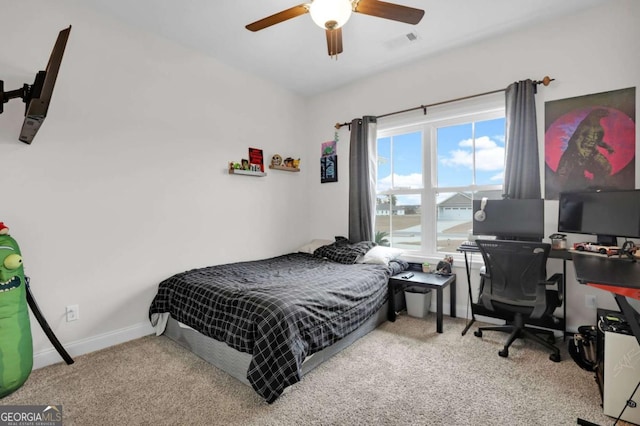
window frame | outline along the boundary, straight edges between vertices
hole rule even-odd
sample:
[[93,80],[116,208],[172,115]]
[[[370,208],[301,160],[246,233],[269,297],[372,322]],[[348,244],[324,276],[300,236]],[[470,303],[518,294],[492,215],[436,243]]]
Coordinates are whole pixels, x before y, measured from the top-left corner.
[[[437,187],[438,160],[437,155],[437,132],[438,128],[502,118],[506,119],[504,93],[500,93],[488,95],[463,101],[449,103],[429,109],[426,115],[420,116],[385,117],[378,120],[376,139],[376,157],[377,151],[378,139],[396,136],[414,132],[421,132],[422,138],[422,188],[402,189],[391,188],[380,192],[376,189],[375,197],[382,195],[412,195],[419,194],[421,198],[421,241],[419,250],[406,250],[407,254],[420,255],[440,255],[447,252],[438,252],[437,247],[438,236],[437,231],[437,205],[436,201],[438,193],[451,193],[462,192],[474,194],[479,191],[501,191],[504,187],[504,183],[491,185],[487,184],[479,185],[474,182],[468,186],[444,187]],[[472,166],[476,169],[475,154]],[[393,164],[393,157],[388,160]],[[390,234],[393,235],[393,226]],[[472,179],[475,180],[475,173]]]

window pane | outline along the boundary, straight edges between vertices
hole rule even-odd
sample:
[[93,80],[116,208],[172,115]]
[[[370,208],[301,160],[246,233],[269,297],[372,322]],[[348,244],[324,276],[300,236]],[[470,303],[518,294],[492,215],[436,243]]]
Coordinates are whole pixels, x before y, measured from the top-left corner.
[[442,193],[437,195],[437,221],[436,225],[437,233],[437,252],[455,253],[459,245],[463,242],[468,239],[472,231],[472,199],[470,193]]
[[505,118],[477,122],[475,128],[476,170],[476,184],[481,185],[500,185],[504,182],[505,134]]
[[378,168],[377,173],[378,173],[377,180],[377,191],[380,192],[385,191],[391,188],[391,137],[386,137],[377,139],[377,164]]
[[400,195],[392,197],[392,205],[394,202],[393,198],[395,198],[395,204],[391,218],[391,246],[408,250],[420,250],[422,241],[421,230],[421,196],[417,194],[415,195]]
[[417,194],[415,195],[395,195],[387,196],[379,195],[377,198],[377,203],[375,227],[376,238],[375,239],[378,244],[411,250],[420,250],[422,241],[421,232],[421,196]]
[[385,246],[390,246],[391,242],[389,237],[391,232],[391,203],[390,205],[391,196],[378,194],[376,197],[376,212],[374,228],[375,234],[374,240],[377,244]]
[[468,186],[473,183],[473,127],[471,123],[453,126],[441,127],[437,129],[437,151],[438,155],[437,174],[437,185],[440,187],[449,187]]
[[393,188],[412,188],[410,189],[422,188],[423,184],[422,173],[422,132],[414,132],[400,135],[393,136],[392,147]]

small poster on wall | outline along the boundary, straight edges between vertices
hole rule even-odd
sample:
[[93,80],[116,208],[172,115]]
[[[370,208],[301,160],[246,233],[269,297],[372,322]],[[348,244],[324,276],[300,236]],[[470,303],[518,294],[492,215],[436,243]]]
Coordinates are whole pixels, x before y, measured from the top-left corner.
[[324,142],[321,146],[321,183],[336,182],[338,181],[337,150],[336,151],[337,139],[332,141]]
[[337,142],[335,141],[330,141],[322,143],[321,156],[326,156],[335,155],[337,154],[336,150],[336,146]]
[[249,148],[249,163],[252,165],[258,166],[260,172],[264,172],[265,171],[264,167],[263,152],[261,149],[253,148]]
[[635,87],[618,90],[548,102],[545,103],[545,199],[558,199],[559,192],[603,189],[635,189],[636,118]]
[[338,181],[338,164],[337,155],[330,155],[321,157],[321,183],[336,182]]

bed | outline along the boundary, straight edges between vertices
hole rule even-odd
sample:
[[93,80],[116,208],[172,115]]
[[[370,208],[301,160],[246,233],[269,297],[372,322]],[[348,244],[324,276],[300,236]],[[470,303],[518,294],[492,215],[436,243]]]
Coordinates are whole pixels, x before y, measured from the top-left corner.
[[309,252],[291,253],[267,259],[212,266],[179,273],[161,282],[149,310],[150,319],[158,334],[163,333],[249,385],[269,403],[274,402],[287,387],[299,381],[305,373],[385,320],[389,276],[408,268],[406,262],[385,256],[375,262],[362,263],[373,251],[375,244],[370,242],[351,244],[342,239]]

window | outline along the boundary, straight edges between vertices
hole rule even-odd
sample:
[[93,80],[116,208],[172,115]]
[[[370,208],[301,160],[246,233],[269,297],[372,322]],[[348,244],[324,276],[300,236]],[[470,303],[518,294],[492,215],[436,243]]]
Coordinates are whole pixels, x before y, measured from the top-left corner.
[[442,108],[419,118],[378,122],[377,147],[377,176],[375,232],[377,243],[423,253],[453,253],[460,244],[467,239],[472,230],[472,199],[480,197],[501,198],[504,176],[505,138],[504,96],[500,95],[487,100]]

